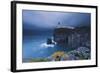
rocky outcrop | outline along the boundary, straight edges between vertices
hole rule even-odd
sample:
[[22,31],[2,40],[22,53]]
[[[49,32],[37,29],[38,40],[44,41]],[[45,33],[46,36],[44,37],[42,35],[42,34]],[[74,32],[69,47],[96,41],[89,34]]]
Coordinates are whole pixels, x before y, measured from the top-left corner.
[[78,27],[73,29],[67,28],[56,28],[54,31],[54,35],[53,33],[54,41],[59,45],[63,45],[61,46],[66,45],[67,48],[76,48],[80,46],[90,47],[90,43],[91,39],[90,34],[91,34],[90,29],[89,27]]

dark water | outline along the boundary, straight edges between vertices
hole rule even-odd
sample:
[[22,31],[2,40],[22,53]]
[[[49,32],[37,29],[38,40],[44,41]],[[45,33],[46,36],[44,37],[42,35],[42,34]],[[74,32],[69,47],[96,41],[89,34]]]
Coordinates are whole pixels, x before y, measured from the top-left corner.
[[23,42],[23,59],[27,59],[30,58],[28,59],[33,58],[46,58],[52,55],[54,52],[59,51],[66,51],[66,52],[70,50],[70,49],[60,46],[54,45],[53,44],[48,46],[46,43],[48,37],[52,37],[49,35],[44,36],[40,35],[42,36],[25,36]]

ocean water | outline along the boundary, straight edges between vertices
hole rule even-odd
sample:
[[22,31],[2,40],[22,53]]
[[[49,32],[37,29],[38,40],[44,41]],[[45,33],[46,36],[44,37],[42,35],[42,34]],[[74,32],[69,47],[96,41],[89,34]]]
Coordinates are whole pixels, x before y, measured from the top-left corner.
[[60,46],[52,44],[53,45],[47,45],[46,42],[48,37],[51,37],[51,35],[43,35],[39,36],[24,36],[23,43],[22,56],[24,61],[26,58],[26,60],[34,58],[34,59],[37,58],[47,58],[51,56],[54,52],[59,51],[63,51],[67,52],[71,49],[69,49],[65,47]]

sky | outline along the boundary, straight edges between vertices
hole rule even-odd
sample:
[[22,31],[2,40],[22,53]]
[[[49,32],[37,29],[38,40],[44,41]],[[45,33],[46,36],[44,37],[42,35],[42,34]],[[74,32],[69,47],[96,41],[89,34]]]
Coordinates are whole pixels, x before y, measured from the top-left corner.
[[83,13],[69,12],[56,12],[46,11],[42,11],[28,10],[24,10],[22,11],[22,15],[23,27],[24,31],[29,32],[34,30],[37,31],[49,30],[53,29],[57,27],[59,22],[60,22],[60,25],[63,26],[80,27],[78,26],[89,26],[91,23],[90,24],[91,20],[90,22],[91,18],[91,14],[89,13]]

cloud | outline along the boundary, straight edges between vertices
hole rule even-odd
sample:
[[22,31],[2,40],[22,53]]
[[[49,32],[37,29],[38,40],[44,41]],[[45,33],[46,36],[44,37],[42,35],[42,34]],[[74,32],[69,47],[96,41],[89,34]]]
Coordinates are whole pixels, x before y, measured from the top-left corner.
[[29,25],[34,26],[31,28],[35,27],[33,28],[41,28],[45,29],[43,28],[51,29],[55,28],[58,24],[59,21],[61,24],[61,25],[72,26],[74,27],[82,25],[90,25],[90,16],[91,18],[90,13],[82,13],[68,12],[55,12],[45,11],[41,11],[27,10],[23,10],[23,23],[25,24],[26,23],[25,27],[26,25],[31,26]]

